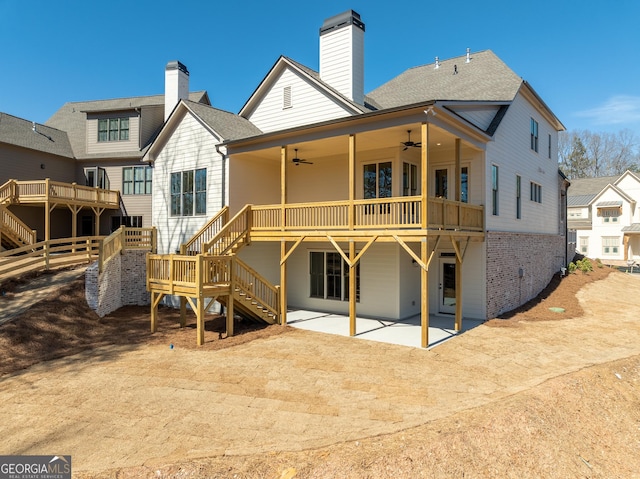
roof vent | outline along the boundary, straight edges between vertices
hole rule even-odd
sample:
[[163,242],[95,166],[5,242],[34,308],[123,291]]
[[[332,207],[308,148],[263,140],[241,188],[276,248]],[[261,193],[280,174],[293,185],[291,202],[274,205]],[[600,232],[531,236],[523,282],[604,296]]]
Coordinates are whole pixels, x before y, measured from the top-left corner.
[[471,60],[470,55],[470,48],[467,48],[466,51],[466,59],[465,63],[470,63]]
[[440,67],[439,58],[437,55],[435,58],[435,64],[434,69],[438,69]]

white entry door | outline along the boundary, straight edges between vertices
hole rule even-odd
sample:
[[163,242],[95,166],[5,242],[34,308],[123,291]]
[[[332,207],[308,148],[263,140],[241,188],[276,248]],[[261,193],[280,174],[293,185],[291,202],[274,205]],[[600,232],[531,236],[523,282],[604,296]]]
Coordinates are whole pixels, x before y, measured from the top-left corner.
[[456,263],[455,258],[441,258],[439,271],[440,275],[439,280],[439,312],[447,314],[455,314],[456,304]]

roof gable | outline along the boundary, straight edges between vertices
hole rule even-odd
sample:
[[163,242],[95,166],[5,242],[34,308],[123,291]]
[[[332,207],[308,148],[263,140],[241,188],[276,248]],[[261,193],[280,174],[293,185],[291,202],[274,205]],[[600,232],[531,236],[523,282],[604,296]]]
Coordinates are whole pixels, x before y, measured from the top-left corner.
[[300,80],[305,82],[326,98],[326,100],[340,106],[345,115],[351,115],[369,111],[367,108],[358,105],[341,94],[320,79],[319,74],[311,69],[287,57],[281,56],[276,62],[241,109],[238,114],[246,118],[250,118],[265,100],[278,81],[283,75],[287,71],[293,72]]
[[261,131],[246,119],[235,114],[206,105],[188,100],[182,100],[176,106],[149,148],[145,154],[144,161],[153,161],[173,134],[179,127],[186,114],[193,115],[206,130],[215,137],[217,142],[260,135]]
[[599,203],[605,203],[599,206],[607,206],[607,204],[616,200],[612,200],[613,197],[620,198],[625,201],[629,203],[635,203],[635,201],[619,188],[611,184],[607,184],[598,194],[594,196],[590,203],[592,205],[596,205]]

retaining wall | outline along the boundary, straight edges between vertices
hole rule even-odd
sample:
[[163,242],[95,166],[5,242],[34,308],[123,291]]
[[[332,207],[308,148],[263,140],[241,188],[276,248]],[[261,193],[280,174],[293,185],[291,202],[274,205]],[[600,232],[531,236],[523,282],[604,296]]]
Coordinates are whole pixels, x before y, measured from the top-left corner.
[[93,263],[87,270],[85,277],[85,286],[87,303],[99,316],[103,317],[123,306],[132,305],[150,305],[150,293],[146,291],[146,251],[132,251],[124,251],[110,259],[105,265],[102,273],[98,274],[98,262]]

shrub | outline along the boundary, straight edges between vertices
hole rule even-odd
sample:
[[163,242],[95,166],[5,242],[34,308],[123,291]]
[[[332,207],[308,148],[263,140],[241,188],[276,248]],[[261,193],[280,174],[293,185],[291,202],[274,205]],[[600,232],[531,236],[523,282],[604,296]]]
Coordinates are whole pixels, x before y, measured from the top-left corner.
[[577,268],[576,264],[574,262],[570,262],[568,266],[568,270],[569,274],[572,274],[576,272]]
[[576,267],[585,274],[591,271],[593,271],[593,267],[589,259],[587,258],[583,258],[582,260],[578,260],[576,263]]

